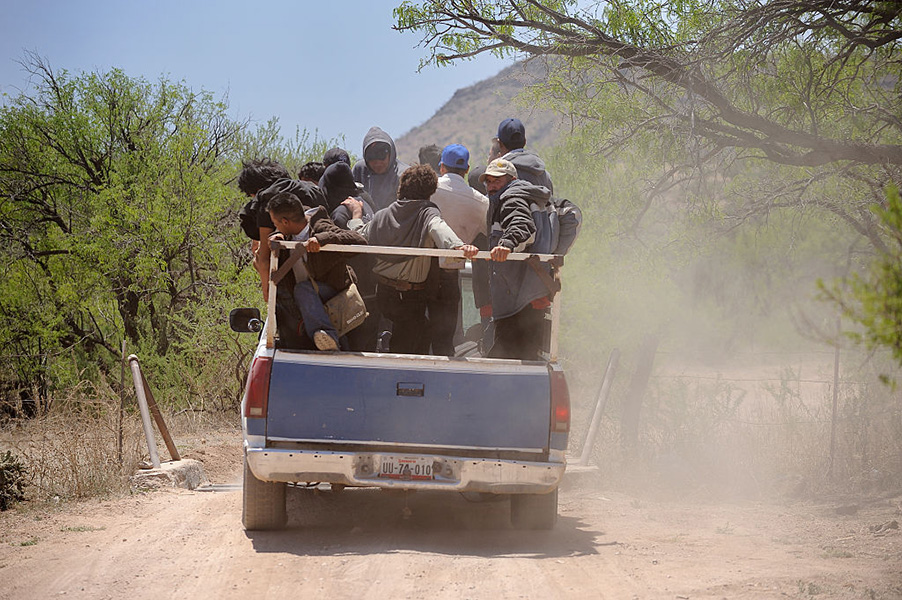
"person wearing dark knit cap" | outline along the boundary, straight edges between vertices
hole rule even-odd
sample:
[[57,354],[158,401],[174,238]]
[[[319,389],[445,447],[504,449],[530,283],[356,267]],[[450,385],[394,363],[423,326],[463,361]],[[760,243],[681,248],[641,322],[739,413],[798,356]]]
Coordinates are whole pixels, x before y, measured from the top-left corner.
[[319,180],[318,185],[325,195],[330,218],[340,227],[347,228],[347,223],[352,217],[351,212],[347,205],[343,204],[346,199],[353,198],[364,203],[363,212],[365,220],[373,215],[372,198],[354,180],[351,168],[344,161],[338,161],[328,166]]
[[553,193],[553,185],[551,177],[547,172],[544,161],[536,154],[530,150],[525,150],[526,140],[525,125],[517,118],[507,118],[499,124],[496,140],[500,143],[501,158],[514,164],[518,179],[524,180],[535,185],[543,186]]
[[310,183],[317,184],[325,171],[326,167],[323,163],[315,161],[310,161],[301,166],[298,175],[298,180],[310,182]]
[[[353,213],[351,206],[356,204],[361,210],[361,217],[364,222],[371,220],[374,213],[369,195],[354,181],[351,169],[344,161],[338,161],[328,166],[319,183],[319,187],[325,195],[328,209],[331,219],[339,228],[348,229]],[[376,351],[378,330],[381,317],[376,301],[376,281],[373,273],[374,255],[361,254],[349,258],[348,262],[358,275],[357,287],[367,306],[369,315],[363,324],[348,333],[349,348],[354,351]]]
[[327,167],[337,162],[345,162],[349,167],[352,166],[350,157],[347,151],[338,147],[333,147],[325,152],[323,156],[322,163]]

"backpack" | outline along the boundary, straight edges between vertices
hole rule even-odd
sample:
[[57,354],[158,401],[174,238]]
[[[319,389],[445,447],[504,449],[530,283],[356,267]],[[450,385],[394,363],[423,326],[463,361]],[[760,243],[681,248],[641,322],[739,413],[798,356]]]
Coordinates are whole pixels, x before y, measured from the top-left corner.
[[534,203],[530,203],[530,210],[536,227],[536,231],[532,243],[527,247],[527,251],[532,253],[565,255],[573,245],[579,233],[582,222],[582,213],[576,205],[567,199],[552,197],[543,208]]
[[578,236],[581,229],[582,221],[582,214],[580,209],[572,202],[563,198],[552,197],[551,201],[554,204],[558,226],[558,238],[554,250],[554,254],[565,255],[569,251]]

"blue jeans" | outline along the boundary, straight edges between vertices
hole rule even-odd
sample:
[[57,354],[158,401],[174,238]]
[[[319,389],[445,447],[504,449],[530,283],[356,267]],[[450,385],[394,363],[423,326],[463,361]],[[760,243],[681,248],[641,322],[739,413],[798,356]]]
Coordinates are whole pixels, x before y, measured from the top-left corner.
[[294,290],[294,298],[302,316],[304,328],[311,341],[316,331],[323,330],[338,342],[337,330],[331,322],[323,304],[336,295],[337,291],[323,283],[317,282],[319,292],[318,296],[309,279],[296,284]]

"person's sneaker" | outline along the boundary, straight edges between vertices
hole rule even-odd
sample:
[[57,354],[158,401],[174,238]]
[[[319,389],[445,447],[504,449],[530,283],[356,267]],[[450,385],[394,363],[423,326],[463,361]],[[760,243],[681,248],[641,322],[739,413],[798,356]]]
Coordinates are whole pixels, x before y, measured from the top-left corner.
[[314,342],[318,350],[323,351],[334,351],[338,350],[338,344],[336,340],[324,330],[319,330],[314,333]]

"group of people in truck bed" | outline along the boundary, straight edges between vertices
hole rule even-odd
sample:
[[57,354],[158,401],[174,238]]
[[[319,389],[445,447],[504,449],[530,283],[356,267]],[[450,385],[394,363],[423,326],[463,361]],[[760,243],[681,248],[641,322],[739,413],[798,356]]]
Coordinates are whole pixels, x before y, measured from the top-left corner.
[[[518,118],[501,121],[486,166],[471,170],[469,150],[460,144],[420,149],[420,164],[409,166],[398,160],[393,138],[376,126],[364,136],[362,159],[352,166],[349,154],[341,148],[328,149],[321,161],[304,164],[295,180],[279,163],[266,159],[245,162],[237,186],[251,199],[240,214],[244,230],[254,241],[254,264],[260,276],[264,298],[269,299],[270,240],[281,239],[303,243],[306,252],[276,288],[276,306],[280,346],[323,350],[382,351],[453,356],[461,296],[459,271],[481,248],[490,252],[490,261],[473,261],[474,299],[482,317],[484,354],[489,357],[540,360],[544,344],[545,316],[558,285],[549,265],[533,261],[507,261],[509,253],[564,254],[574,242],[581,224],[581,212],[570,202],[553,196],[553,184],[542,160],[526,147],[525,127]],[[340,338],[323,305],[354,281],[370,313],[364,322]],[[319,252],[326,244],[334,244],[459,249],[460,258]],[[390,337],[379,334],[390,327]]]

